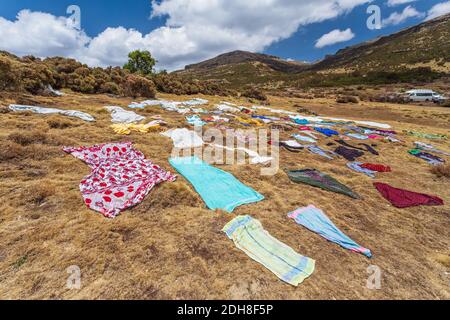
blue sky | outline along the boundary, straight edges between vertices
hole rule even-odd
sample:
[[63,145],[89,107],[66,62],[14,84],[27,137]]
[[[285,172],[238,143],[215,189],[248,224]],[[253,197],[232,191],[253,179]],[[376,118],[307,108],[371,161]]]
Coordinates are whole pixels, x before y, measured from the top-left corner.
[[[148,0],[121,1],[117,0],[57,0],[15,0],[0,4],[0,49],[9,51],[19,55],[32,54],[40,57],[55,55],[71,56],[91,65],[121,65],[125,60],[128,52],[137,48],[150,50],[158,59],[160,68],[177,69],[187,64],[209,58],[221,53],[238,49],[262,52],[301,61],[315,61],[344,47],[389,34],[421,22],[430,14],[438,15],[450,11],[450,0],[440,0],[281,0],[262,1],[249,0],[244,4],[237,0],[220,0],[209,3],[199,0],[159,0],[153,4]],[[370,4],[380,5],[383,20],[395,13],[399,14],[379,30],[369,30],[365,24],[369,15],[365,12]],[[68,17],[66,10],[69,5],[78,5],[81,11],[81,30],[68,29],[63,19]],[[336,29],[334,36],[327,37],[329,45],[319,48],[315,44],[320,37]],[[333,44],[334,39],[345,31],[349,40]],[[388,7],[388,1],[404,3]],[[406,10],[409,14],[404,20],[401,15]],[[30,12],[18,15],[24,8]]]

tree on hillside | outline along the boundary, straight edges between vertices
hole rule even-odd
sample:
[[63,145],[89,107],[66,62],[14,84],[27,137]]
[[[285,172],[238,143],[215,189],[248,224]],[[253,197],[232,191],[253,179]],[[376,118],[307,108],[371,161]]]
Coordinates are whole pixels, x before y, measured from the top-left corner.
[[154,59],[149,51],[144,51],[137,50],[130,52],[128,56],[129,58],[128,62],[122,67],[128,70],[132,73],[138,73],[144,76],[153,74],[153,69],[157,61]]

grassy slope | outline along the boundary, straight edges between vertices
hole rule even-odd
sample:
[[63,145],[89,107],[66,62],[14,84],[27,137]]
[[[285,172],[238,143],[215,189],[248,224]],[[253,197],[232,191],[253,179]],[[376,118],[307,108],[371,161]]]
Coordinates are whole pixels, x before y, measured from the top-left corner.
[[[400,210],[392,207],[373,188],[371,179],[347,169],[343,160],[327,161],[306,152],[294,154],[282,150],[280,168],[317,168],[333,175],[362,195],[364,200],[356,201],[344,196],[293,183],[280,171],[275,177],[260,177],[258,166],[222,166],[228,171],[263,194],[267,200],[238,208],[233,215],[208,210],[190,185],[180,176],[175,183],[164,183],[152,191],[139,206],[124,212],[114,220],[108,220],[84,206],[78,187],[80,181],[90,170],[84,163],[60,151],[63,145],[91,145],[105,142],[130,140],[150,159],[170,170],[168,159],[172,145],[170,140],[156,133],[143,134],[135,133],[126,137],[114,134],[110,128],[110,115],[102,110],[103,105],[128,105],[130,99],[115,99],[102,95],[86,96],[71,93],[63,98],[23,97],[18,101],[90,112],[99,120],[93,124],[58,116],[0,113],[0,139],[2,147],[0,157],[0,298],[172,299],[176,298],[205,299],[223,298],[264,299],[310,299],[363,298],[376,299],[436,298],[449,299],[448,278],[444,273],[449,271],[450,192],[447,179],[434,177],[426,163],[405,153],[414,139],[407,137],[408,146],[379,143],[380,157],[365,155],[364,160],[392,165],[392,174],[379,174],[377,181],[441,196],[447,203],[441,207],[419,207]],[[270,233],[299,252],[316,259],[316,272],[297,289],[283,283],[270,272],[234,247],[233,243],[220,231],[224,224],[238,214],[249,214],[260,220]],[[398,130],[407,129],[449,134],[450,109],[368,103],[355,106],[338,105],[327,99],[308,100],[279,98],[271,98],[272,106],[294,110],[290,107],[296,103],[325,115],[389,122]],[[319,206],[345,232],[356,241],[372,250],[375,256],[372,260],[344,250],[286,219],[287,212],[309,204]],[[80,266],[82,273],[82,290],[66,290],[67,269],[71,264]],[[372,291],[366,288],[368,265],[378,265],[382,270],[382,290]],[[152,108],[138,113],[149,115],[161,114],[171,127],[184,127],[185,122],[182,116]],[[7,136],[17,134],[13,140],[32,143],[25,147],[12,143]],[[0,106],[17,100],[4,95],[0,100]],[[450,150],[449,141],[435,143],[442,149]],[[162,96],[178,100],[189,97]],[[220,97],[205,97],[215,103]],[[329,141],[323,138],[320,145],[324,146]]]

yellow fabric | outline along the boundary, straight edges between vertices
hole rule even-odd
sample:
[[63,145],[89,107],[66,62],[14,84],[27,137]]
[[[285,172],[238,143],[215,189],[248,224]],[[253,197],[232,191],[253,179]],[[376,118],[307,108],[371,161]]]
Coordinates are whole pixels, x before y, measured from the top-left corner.
[[161,126],[158,124],[154,124],[150,125],[146,124],[113,124],[115,125],[111,125],[111,127],[114,131],[115,133],[119,134],[128,135],[133,131],[139,132],[142,133],[147,133],[150,131],[158,130]]
[[236,117],[236,120],[242,123],[249,124],[255,124],[257,126],[263,126],[263,124],[259,121],[255,119],[245,119],[240,117]]

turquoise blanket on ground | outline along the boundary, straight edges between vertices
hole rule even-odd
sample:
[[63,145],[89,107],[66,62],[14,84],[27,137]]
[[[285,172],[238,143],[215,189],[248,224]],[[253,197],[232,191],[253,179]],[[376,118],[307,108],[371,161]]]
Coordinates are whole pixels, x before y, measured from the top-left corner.
[[370,250],[359,245],[337,228],[330,219],[326,216],[324,212],[312,205],[309,206],[304,208],[300,208],[288,214],[288,217],[294,219],[297,223],[318,234],[330,241],[338,244],[342,247],[354,252],[360,253],[370,258],[373,256]]
[[213,210],[220,209],[231,213],[237,207],[241,205],[257,202],[263,200],[263,196],[251,188],[243,184],[231,174],[210,165],[196,157],[185,157],[183,158],[173,158],[169,159],[169,163],[185,178],[190,182],[203,199],[209,209]]

